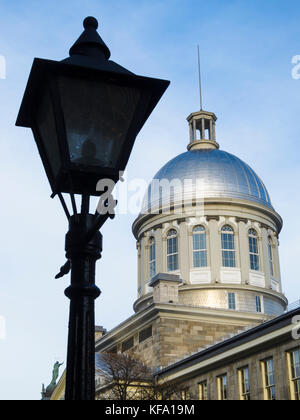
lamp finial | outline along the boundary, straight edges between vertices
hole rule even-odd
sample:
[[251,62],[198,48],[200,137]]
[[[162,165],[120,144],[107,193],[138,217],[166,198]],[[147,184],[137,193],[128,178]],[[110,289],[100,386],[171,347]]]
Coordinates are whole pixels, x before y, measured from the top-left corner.
[[90,16],[84,19],[83,25],[85,29],[92,28],[96,29],[97,30],[99,26],[98,21],[95,17]]

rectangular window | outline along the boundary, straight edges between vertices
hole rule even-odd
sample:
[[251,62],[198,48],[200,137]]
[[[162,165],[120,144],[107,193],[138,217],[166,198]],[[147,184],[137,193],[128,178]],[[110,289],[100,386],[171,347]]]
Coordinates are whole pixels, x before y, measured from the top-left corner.
[[227,375],[223,375],[217,378],[217,386],[218,396],[218,400],[228,400],[228,386]]
[[259,259],[258,255],[252,254],[250,254],[250,266],[251,270],[258,271],[259,271]]
[[130,349],[134,346],[134,338],[132,337],[126,341],[122,343],[122,352],[124,352]]
[[177,237],[173,237],[173,238],[168,239],[167,250],[168,255],[171,254],[173,254],[178,252],[178,246]]
[[150,261],[150,277],[151,279],[155,277],[156,273],[156,262],[157,261],[154,260]]
[[300,400],[300,349],[299,349],[288,353],[288,354],[290,385],[291,399],[294,400]]
[[235,293],[228,293],[228,308],[232,310],[236,310],[236,298]]
[[189,389],[187,388],[181,391],[181,400],[188,400],[189,398]]
[[197,234],[195,233],[193,236],[193,246],[194,250],[205,250],[206,248],[206,237],[205,233],[201,233]]
[[256,296],[256,311],[257,313],[261,313],[262,311],[261,297],[260,296]]
[[240,396],[240,400],[250,400],[250,388],[249,373],[249,369],[250,368],[246,367],[241,369],[238,371],[239,382]]
[[235,251],[230,251],[224,250],[223,249],[222,254],[223,267],[229,267],[233,268],[236,267],[235,255]]
[[198,385],[198,396],[199,400],[206,401],[208,400],[208,385],[207,381],[204,381],[199,384]]
[[169,255],[167,259],[168,259],[168,271],[170,272],[178,270],[178,254],[172,254],[174,255]]
[[194,266],[195,268],[202,267],[207,267],[207,252],[205,251],[195,251],[193,252],[194,258]]
[[234,238],[233,234],[231,232],[229,233],[222,233],[222,249],[233,250],[235,249]]
[[151,261],[150,264],[150,277],[151,279],[155,277],[156,273],[156,265],[155,261]]
[[262,362],[262,377],[264,393],[264,399],[267,400],[276,400],[276,396],[275,377],[275,370],[273,357]]
[[152,326],[149,327],[143,330],[139,333],[139,343],[143,342],[144,341],[151,337],[152,337]]

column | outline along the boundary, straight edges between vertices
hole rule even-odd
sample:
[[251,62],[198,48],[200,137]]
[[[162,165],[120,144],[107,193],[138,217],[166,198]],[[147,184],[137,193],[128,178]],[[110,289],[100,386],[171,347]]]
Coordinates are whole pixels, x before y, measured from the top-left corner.
[[146,284],[145,271],[146,258],[145,251],[145,239],[143,235],[140,239],[140,251],[141,255],[140,257],[141,261],[140,274],[140,279],[142,290],[142,294],[145,294],[145,282]]
[[279,250],[278,245],[279,247],[279,242],[277,238],[276,239],[276,244],[273,248],[273,255],[274,265],[275,277],[277,281],[278,279],[280,286],[280,292],[282,292],[281,274],[280,263]]
[[215,122],[213,122],[213,127],[212,138],[215,142],[216,140],[216,132],[215,128],[216,128]]
[[218,223],[218,218],[213,219],[209,219],[209,216],[207,219],[209,222],[209,243],[210,251],[209,249],[211,271],[212,275],[212,282],[220,281],[220,272],[222,265],[222,259],[221,240],[219,232]]
[[205,139],[205,120],[203,117],[201,120],[201,139]]
[[242,284],[246,284],[246,281],[250,281],[249,280],[250,269],[249,254],[248,229],[247,228],[246,221],[237,220],[239,228],[238,231],[239,241],[240,253],[239,251],[240,257],[240,265],[242,281]]
[[162,227],[160,227],[155,230],[156,251],[156,273],[161,273],[165,272],[164,268],[163,259],[163,246],[162,231]]
[[193,136],[192,141],[196,141],[197,140],[197,136],[196,121],[194,117],[193,122]]
[[[167,267],[167,239],[166,235],[162,235],[162,251],[161,255],[162,263],[162,273],[166,273],[168,272]],[[165,227],[164,225],[163,228]]]
[[190,259],[189,252],[189,238],[187,225],[185,221],[181,223],[180,224],[180,230],[179,257],[179,266],[182,280],[187,283],[190,283],[190,270],[189,257]]
[[189,126],[190,132],[190,142],[192,143],[194,138],[193,131],[193,122],[190,122]]
[[209,140],[213,140],[213,122],[211,119],[209,123],[210,124],[209,133]]
[[140,242],[137,242],[137,247],[138,261],[138,265],[137,269],[138,273],[137,272],[138,276],[138,298],[140,298],[142,293],[141,275],[141,251]]
[[265,273],[266,277],[266,288],[270,288],[271,286],[271,274],[269,260],[268,241],[268,232],[266,227],[262,226],[261,228],[262,236],[262,244],[263,256],[262,254],[263,269]]

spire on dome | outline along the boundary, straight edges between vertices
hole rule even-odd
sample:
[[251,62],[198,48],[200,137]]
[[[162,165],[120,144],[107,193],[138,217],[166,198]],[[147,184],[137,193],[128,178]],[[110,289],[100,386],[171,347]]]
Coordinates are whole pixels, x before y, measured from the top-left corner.
[[199,81],[200,103],[200,111],[191,114],[187,119],[189,124],[190,132],[190,142],[188,145],[188,150],[203,149],[219,149],[219,145],[216,141],[215,125],[217,118],[215,114],[210,112],[204,111],[203,107],[202,84],[201,77],[200,48],[198,44],[198,67]]
[[201,71],[200,53],[200,48],[198,44],[198,66],[199,80],[199,84],[200,102],[200,109],[202,112],[203,108],[203,103],[202,88]]

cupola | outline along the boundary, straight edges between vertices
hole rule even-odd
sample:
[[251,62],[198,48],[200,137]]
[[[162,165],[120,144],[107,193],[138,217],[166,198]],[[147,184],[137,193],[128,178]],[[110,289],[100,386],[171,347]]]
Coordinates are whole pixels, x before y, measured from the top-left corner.
[[217,119],[216,114],[202,110],[201,111],[190,114],[187,120],[189,124],[190,134],[190,142],[188,145],[188,150],[207,149],[219,149],[219,145],[216,141],[216,130],[215,128]]

